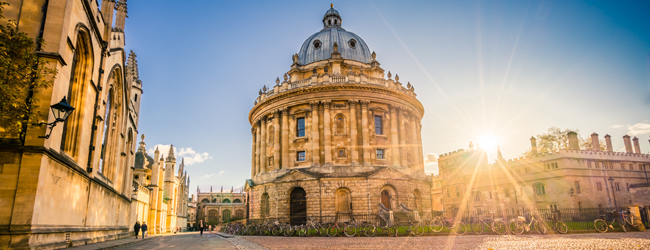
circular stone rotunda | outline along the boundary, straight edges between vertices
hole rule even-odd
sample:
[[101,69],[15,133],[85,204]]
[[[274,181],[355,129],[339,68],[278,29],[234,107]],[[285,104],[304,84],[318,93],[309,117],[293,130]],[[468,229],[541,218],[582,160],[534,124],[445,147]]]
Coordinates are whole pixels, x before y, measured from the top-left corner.
[[316,218],[380,214],[380,210],[399,210],[403,207],[421,211],[431,211],[430,181],[425,177],[421,138],[421,120],[424,113],[423,105],[418,101],[412,84],[402,84],[396,74],[393,80],[389,71],[384,78],[384,71],[364,40],[359,36],[342,28],[342,18],[337,10],[330,8],[323,17],[323,29],[307,38],[297,54],[292,56],[293,62],[289,71],[271,88],[261,89],[248,116],[252,134],[252,147],[251,178],[246,181],[249,219],[272,218],[290,218],[292,224],[301,224],[309,217]]

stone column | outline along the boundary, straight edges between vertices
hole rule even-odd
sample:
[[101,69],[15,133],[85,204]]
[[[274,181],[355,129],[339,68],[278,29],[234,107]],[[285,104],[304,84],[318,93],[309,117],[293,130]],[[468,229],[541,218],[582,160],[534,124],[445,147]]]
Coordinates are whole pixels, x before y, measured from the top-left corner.
[[256,166],[256,135],[255,128],[253,127],[251,132],[252,134],[252,155],[251,160],[252,158],[251,167],[251,177],[253,177],[255,176]]
[[256,152],[255,159],[256,157],[255,171],[255,175],[259,174],[261,167],[261,121],[257,121],[259,122],[256,122],[257,127],[256,130]]
[[357,129],[356,112],[356,108],[357,100],[351,99],[350,101],[349,99],[350,109],[350,115],[349,119],[350,129],[350,148],[351,160],[352,164],[355,164],[359,162],[358,160],[359,156],[357,151]]
[[273,169],[279,169],[280,167],[280,119],[279,114],[280,116],[280,110],[277,110],[274,114],[273,123],[274,121],[274,156]]
[[283,110],[282,108],[282,137],[281,141],[282,145],[281,144],[282,156],[282,167],[280,168],[288,168],[289,166],[289,136],[288,115],[288,108],[284,108]]
[[311,128],[312,136],[311,140],[312,150],[312,165],[320,165],[319,142],[319,122],[318,115],[319,103],[317,102],[310,102],[311,107],[312,111],[312,124]]
[[400,154],[399,145],[397,119],[396,106],[392,105],[388,108],[390,108],[390,127],[391,127],[390,131],[390,135],[392,154],[392,165],[395,166],[399,166],[400,164]]
[[267,167],[266,160],[267,162],[266,155],[266,147],[267,147],[266,143],[268,139],[267,137],[266,130],[267,123],[266,118],[266,116],[263,116],[261,120],[261,141],[260,162],[260,169],[259,173],[264,173],[266,170],[266,165]]
[[409,150],[412,151],[413,161],[411,167],[412,169],[416,169],[418,166],[420,161],[419,160],[420,157],[418,147],[419,146],[417,136],[417,125],[415,125],[420,123],[418,122],[417,121],[417,117],[414,112],[411,112],[411,134],[410,136],[411,138]]
[[[419,159],[420,164],[419,168],[423,171],[424,171],[424,157],[422,145],[423,145],[422,141],[421,132],[422,128],[422,124],[420,123],[419,122],[417,126],[418,128],[417,134],[418,140],[418,145]],[[421,118],[418,118],[418,120],[421,120]]]
[[405,139],[406,139],[405,127],[401,127],[403,126],[404,116],[404,108],[400,107],[398,111],[399,113],[398,126],[400,126],[399,129],[399,144],[400,149],[404,149],[404,150],[400,156],[401,167],[408,167],[407,158],[408,151],[406,151],[406,143]]
[[362,105],[362,118],[361,125],[363,152],[363,161],[364,165],[369,165],[371,164],[370,159],[370,148],[369,144],[368,125],[368,110],[367,110],[369,102],[368,100],[363,100],[361,101]]
[[323,100],[324,112],[324,135],[325,165],[331,165],[332,161],[331,135],[330,114],[330,107],[331,101],[329,100],[325,100],[324,102]]

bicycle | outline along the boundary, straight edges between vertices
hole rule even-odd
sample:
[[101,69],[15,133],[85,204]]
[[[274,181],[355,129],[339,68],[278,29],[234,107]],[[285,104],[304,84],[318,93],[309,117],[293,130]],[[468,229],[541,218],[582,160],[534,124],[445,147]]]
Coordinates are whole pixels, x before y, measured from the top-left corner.
[[[545,223],[541,221],[537,212],[526,213],[526,216],[519,216],[516,218],[511,220],[508,225],[508,229],[514,234],[520,235],[524,232],[530,232],[531,226],[534,227],[535,231],[540,234],[547,234],[547,228]],[[528,221],[526,217],[530,217],[530,222],[526,222]]]
[[399,230],[400,227],[404,228],[405,232],[408,234],[415,236],[422,236],[424,233],[424,227],[422,226],[420,221],[415,221],[411,219],[407,219],[407,221],[405,222],[398,222],[395,226],[395,236],[398,236]]
[[312,218],[308,218],[308,220],[306,226],[306,235],[304,236],[311,236],[311,235],[314,230],[319,233],[319,235],[324,237],[325,236],[327,235],[327,228],[323,226],[321,222]]
[[557,231],[562,234],[566,234],[568,231],[568,227],[565,222],[564,222],[560,220],[561,216],[560,212],[559,210],[555,210],[550,218],[551,218],[551,222],[550,224],[552,229],[556,230]]
[[642,220],[635,215],[635,214],[628,210],[624,210],[621,214],[622,218],[623,218],[624,224],[629,225],[635,228],[639,231],[643,232],[646,231],[646,227],[643,224]]
[[498,234],[503,235],[507,233],[507,226],[505,222],[504,222],[502,218],[494,218],[495,211],[490,211],[491,214],[489,218],[484,219],[481,215],[478,215],[477,224],[471,223],[471,228],[474,233],[478,235],[482,234],[486,229],[493,232]]
[[[451,232],[457,235],[463,235],[466,233],[467,229],[466,225],[462,222],[458,220],[457,222],[455,218],[442,218],[442,216],[437,216],[430,222],[429,227],[430,231],[437,233],[443,231],[444,227],[448,227]],[[442,213],[446,212],[443,210],[444,211],[439,211]]]
[[338,222],[335,221],[329,228],[328,227],[327,234],[330,238],[331,237],[337,236],[340,232],[344,231],[345,225],[345,223],[341,223],[343,224],[343,227],[339,226]]
[[627,232],[626,228],[625,227],[625,223],[626,223],[621,215],[618,210],[615,210],[611,211],[605,212],[605,214],[601,214],[599,219],[594,220],[594,226],[597,231],[601,233],[603,233],[607,232],[609,228],[614,229],[613,224],[614,226],[614,222],[617,222],[619,227],[625,232]]

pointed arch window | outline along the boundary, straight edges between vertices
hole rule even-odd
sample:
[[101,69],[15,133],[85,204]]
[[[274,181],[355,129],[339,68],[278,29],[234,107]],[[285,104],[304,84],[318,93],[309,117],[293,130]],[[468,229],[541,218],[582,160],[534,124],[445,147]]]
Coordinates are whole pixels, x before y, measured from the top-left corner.
[[107,147],[107,142],[110,129],[109,125],[111,121],[110,122],[112,106],[113,93],[113,89],[111,88],[108,93],[108,97],[107,97],[105,106],[104,125],[104,135],[102,140],[99,165],[98,172],[103,174],[105,171],[105,167]]

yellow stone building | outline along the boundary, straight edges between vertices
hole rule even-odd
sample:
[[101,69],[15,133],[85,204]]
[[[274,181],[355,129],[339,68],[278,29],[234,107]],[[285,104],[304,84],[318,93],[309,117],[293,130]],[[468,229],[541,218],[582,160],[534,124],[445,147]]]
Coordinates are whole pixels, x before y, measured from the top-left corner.
[[569,147],[550,154],[538,154],[535,138],[531,138],[532,156],[506,160],[502,158],[500,152],[495,163],[488,165],[486,152],[481,149],[474,149],[471,144],[469,150],[463,149],[442,155],[438,160],[440,175],[432,177],[432,182],[436,191],[432,193],[434,207],[440,207],[452,211],[467,209],[471,211],[485,211],[493,209],[509,210],[519,207],[554,208],[587,208],[646,205],[647,201],[635,197],[630,187],[650,182],[650,155],[641,153],[637,137],[631,140],[629,136],[623,136],[625,152],[614,152],[610,135],[605,136],[607,150],[601,151],[597,133],[591,135],[592,149],[579,149],[577,133],[570,132],[568,136],[569,140]]
[[416,98],[414,88],[410,83],[402,84],[396,74],[394,80],[390,72],[384,78],[384,70],[363,39],[342,27],[343,20],[337,10],[330,8],[322,19],[323,29],[307,38],[297,54],[293,55],[293,63],[281,82],[279,77],[272,88],[260,90],[254,106],[249,113],[249,120],[252,127],[252,146],[251,179],[246,182],[250,218],[279,217],[292,217],[292,223],[300,223],[310,216],[329,216],[341,214],[377,214],[380,203],[390,209],[396,209],[401,204],[413,209],[430,211],[430,179],[425,177],[420,132],[424,108]]
[[131,219],[133,225],[136,221],[142,222],[147,221],[149,234],[159,234],[179,231],[183,231],[187,229],[188,216],[189,188],[190,179],[184,168],[184,162],[183,158],[176,172],[176,160],[174,153],[173,144],[165,158],[156,147],[153,158],[147,154],[143,136],[135,157],[133,176],[136,193],[134,195],[133,211]]
[[42,115],[38,122],[49,123],[55,120],[49,107],[65,97],[75,109],[65,122],[54,127],[48,139],[43,138],[49,131],[48,126],[28,124],[24,141],[2,137],[0,152],[0,249],[49,249],[78,245],[128,236],[132,226],[130,218],[133,186],[131,169],[134,158],[142,93],[142,83],[139,78],[135,54],[124,51],[125,35],[124,31],[127,8],[125,0],[88,1],[84,0],[36,1],[7,0],[10,5],[4,7],[4,21],[17,20],[18,29],[34,38],[42,38],[46,45],[35,53],[46,59],[49,67],[59,71],[52,87],[35,90],[35,97],[40,100],[39,110]]
[[197,193],[196,216],[195,223],[199,223],[199,220],[203,220],[204,225],[216,225],[234,220],[247,218],[247,202],[245,193],[235,193],[232,187],[230,192],[223,192],[223,186],[220,192],[212,192],[212,187],[209,192],[201,192],[197,186]]

